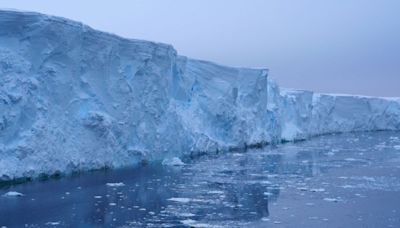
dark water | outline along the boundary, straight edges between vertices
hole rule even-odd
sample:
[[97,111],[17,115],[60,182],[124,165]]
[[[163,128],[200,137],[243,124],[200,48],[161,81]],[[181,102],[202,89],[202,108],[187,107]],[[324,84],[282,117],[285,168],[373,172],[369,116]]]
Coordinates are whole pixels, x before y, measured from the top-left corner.
[[[0,195],[10,191],[15,191],[25,194],[21,197],[0,197],[0,226],[13,227],[181,227],[189,226],[198,227],[400,227],[400,132],[377,132],[371,133],[345,134],[319,137],[308,141],[240,153],[234,153],[210,157],[201,157],[181,167],[169,167],[154,165],[132,169],[93,172],[79,176],[41,182],[33,182],[0,189]],[[105,184],[122,182],[124,186],[111,187]]]

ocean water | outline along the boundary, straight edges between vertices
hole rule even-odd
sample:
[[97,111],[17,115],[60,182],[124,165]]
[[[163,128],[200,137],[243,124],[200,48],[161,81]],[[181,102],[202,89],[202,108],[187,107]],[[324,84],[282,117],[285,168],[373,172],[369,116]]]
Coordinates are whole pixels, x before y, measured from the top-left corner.
[[[182,166],[164,166],[160,164],[150,164],[141,167],[91,172],[79,175],[43,181],[36,181],[0,187],[0,226],[11,227],[400,227],[400,132],[369,132],[321,136],[303,142],[289,143],[241,152],[204,156],[188,161]],[[3,195],[12,192],[19,192],[23,196],[13,196]]]

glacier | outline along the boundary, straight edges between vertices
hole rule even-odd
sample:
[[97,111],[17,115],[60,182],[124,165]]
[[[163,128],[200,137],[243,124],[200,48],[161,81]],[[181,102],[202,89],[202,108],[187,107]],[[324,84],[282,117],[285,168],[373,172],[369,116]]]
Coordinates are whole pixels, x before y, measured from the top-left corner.
[[113,167],[131,166],[150,161],[176,160],[175,158],[217,153],[221,151],[242,150],[250,147],[289,141],[301,140],[324,134],[359,131],[400,130],[400,99],[345,95],[323,94],[307,91],[281,88],[268,77],[268,69],[256,69],[228,67],[179,55],[171,45],[146,41],[122,38],[113,34],[97,31],[81,23],[58,17],[31,12],[22,12],[10,10],[0,10],[0,182],[21,178],[35,178],[41,176]]

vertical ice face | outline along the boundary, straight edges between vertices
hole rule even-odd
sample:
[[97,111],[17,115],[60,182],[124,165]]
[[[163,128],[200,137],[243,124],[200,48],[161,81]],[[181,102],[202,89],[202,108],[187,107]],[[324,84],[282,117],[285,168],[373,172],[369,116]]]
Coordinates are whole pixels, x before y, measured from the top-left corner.
[[267,70],[239,69],[219,66],[211,63],[177,57],[176,51],[169,45],[136,40],[130,40],[94,30],[82,24],[65,19],[33,13],[1,11],[0,16],[0,137],[0,175],[2,179],[24,176],[35,176],[39,174],[98,168],[106,166],[123,166],[137,163],[143,160],[160,160],[165,157],[242,147],[246,144],[268,141],[266,125],[267,91]]
[[346,131],[377,130],[400,130],[400,101],[395,99],[372,98],[352,96],[339,96],[283,89],[267,78],[268,70],[227,67],[204,61],[194,60],[178,55],[171,45],[127,39],[94,30],[87,26],[65,19],[35,13],[0,11],[0,181],[24,176],[33,177],[44,174],[101,168],[107,166],[118,167],[136,164],[144,159],[151,161],[194,154],[245,148],[250,145],[259,145],[287,140],[305,139],[314,135]]
[[346,132],[364,131],[385,130],[400,130],[400,100],[393,98],[383,98],[359,96],[346,95],[324,94],[314,93],[310,91],[294,90],[283,89],[281,92],[281,101],[278,110],[280,120],[282,128],[282,140],[292,140],[305,139],[309,137],[324,134]]
[[181,116],[183,124],[189,132],[194,133],[195,150],[202,151],[209,151],[222,150],[231,148],[244,147],[248,144],[253,144],[262,142],[268,140],[267,117],[267,104],[268,98],[267,81],[267,70],[250,69],[225,67],[208,62],[188,59],[184,57],[180,57],[179,66],[184,84],[181,99],[177,99],[178,105],[177,113]]
[[313,92],[300,90],[294,91],[283,89],[281,91],[282,98],[280,104],[279,113],[280,119],[280,123],[282,130],[281,136],[283,140],[299,140],[306,139],[309,135],[309,127],[311,120],[312,112],[313,108],[312,104],[313,96]]
[[0,169],[4,178],[79,169],[86,169],[133,164],[144,158],[149,159],[158,155],[146,152],[161,152],[172,149],[183,150],[179,146],[179,125],[170,112],[171,87],[176,57],[176,51],[169,45],[133,40],[123,39],[117,36],[96,31],[82,24],[63,19],[32,13],[1,11],[0,16],[0,96],[1,100],[0,107],[0,134],[1,154]]

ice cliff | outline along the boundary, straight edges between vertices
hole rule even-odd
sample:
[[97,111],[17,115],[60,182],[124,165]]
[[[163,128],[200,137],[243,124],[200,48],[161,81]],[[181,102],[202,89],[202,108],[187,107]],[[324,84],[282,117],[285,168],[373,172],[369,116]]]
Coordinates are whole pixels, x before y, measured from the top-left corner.
[[171,45],[122,38],[115,35],[97,31],[80,23],[61,18],[34,13],[10,11],[0,11],[0,181],[23,177],[36,177],[42,174],[48,174],[133,165],[143,161],[152,161],[201,153],[212,153],[289,140],[305,139],[312,136],[337,132],[375,130],[400,130],[400,99],[395,99],[339,95],[317,94],[312,92],[281,89],[267,78],[268,71],[264,69],[233,68],[179,56]]

